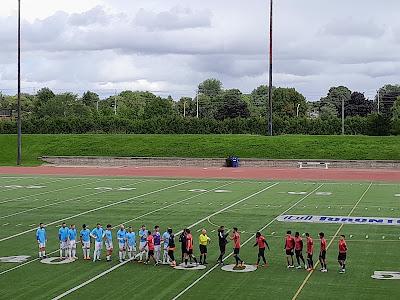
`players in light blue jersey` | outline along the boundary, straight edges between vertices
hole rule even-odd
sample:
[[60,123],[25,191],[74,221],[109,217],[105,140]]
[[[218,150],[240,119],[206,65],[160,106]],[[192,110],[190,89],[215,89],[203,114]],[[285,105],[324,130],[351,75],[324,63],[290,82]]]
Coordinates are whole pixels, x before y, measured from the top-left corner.
[[146,250],[148,232],[145,225],[142,225],[140,230],[139,231],[139,237],[140,241],[139,246],[139,261],[143,261],[143,255],[146,254],[146,261],[147,259],[147,248]]
[[121,223],[120,228],[117,233],[117,237],[119,245],[119,258],[120,262],[123,262],[125,260],[126,254],[126,235],[127,233],[123,224],[122,225]]
[[80,239],[83,251],[84,260],[90,260],[90,229],[87,228],[86,224],[83,224],[82,229],[80,232]]
[[169,241],[170,235],[167,228],[167,231],[163,233],[162,237],[163,245],[163,258],[162,263],[165,264],[169,264],[169,258],[168,253]]
[[106,228],[105,235],[105,243],[106,247],[107,255],[106,257],[108,262],[111,262],[111,258],[113,250],[112,232],[112,225],[110,224],[108,224]]
[[39,227],[36,232],[36,238],[38,243],[39,251],[39,259],[46,258],[46,250],[45,250],[47,239],[47,235],[44,223],[40,223]]
[[127,248],[128,256],[130,260],[134,258],[136,255],[136,234],[133,230],[131,226],[130,228],[129,226],[128,231],[126,234],[127,244]]
[[69,258],[72,259],[77,259],[76,254],[76,245],[77,231],[74,224],[71,224],[68,233],[68,240]]
[[103,245],[103,240],[105,236],[105,233],[100,223],[98,223],[96,228],[94,228],[90,234],[90,235],[95,241],[95,246],[93,258],[93,261],[100,260],[101,252]]
[[64,223],[63,221],[62,226],[59,230],[58,235],[60,243],[60,259],[62,259],[67,256],[68,246],[68,240],[69,228],[67,227],[65,221]]

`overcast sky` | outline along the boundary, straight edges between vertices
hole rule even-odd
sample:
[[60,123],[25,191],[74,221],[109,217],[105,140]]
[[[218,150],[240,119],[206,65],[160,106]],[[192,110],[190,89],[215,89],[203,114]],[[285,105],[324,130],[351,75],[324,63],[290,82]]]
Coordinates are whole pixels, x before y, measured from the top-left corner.
[[[22,70],[23,90],[31,93],[40,87],[47,86],[58,92],[69,90],[79,93],[88,89],[107,95],[124,89],[153,91],[162,96],[170,94],[177,98],[184,95],[193,96],[198,83],[210,77],[220,78],[225,88],[239,88],[246,93],[267,82],[268,58],[268,0],[203,0],[199,1],[175,0],[21,0],[23,17],[22,30]],[[363,92],[372,99],[379,86],[388,83],[400,83],[400,0],[375,1],[369,0],[275,0],[274,43],[274,86],[294,87],[306,96],[308,100],[318,100],[332,85],[347,85],[350,89]],[[16,0],[1,0],[0,17],[0,90],[7,94],[16,93]]]

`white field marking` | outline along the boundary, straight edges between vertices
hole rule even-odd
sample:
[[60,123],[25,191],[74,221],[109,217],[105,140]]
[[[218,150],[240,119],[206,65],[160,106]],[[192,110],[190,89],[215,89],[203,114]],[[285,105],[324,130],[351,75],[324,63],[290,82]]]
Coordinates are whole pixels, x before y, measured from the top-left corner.
[[[297,299],[301,292],[311,276],[313,274],[319,263],[319,261],[317,261],[315,265],[313,270],[310,271],[296,292],[292,299],[293,300]],[[371,187],[372,185],[372,181],[355,204],[351,210],[348,215],[348,218],[354,212],[358,205],[362,200]],[[327,251],[339,233],[342,229],[344,225],[345,224],[341,224],[327,246]]]
[[[13,185],[8,185],[8,184],[7,182],[7,186],[4,187],[7,189],[0,189],[0,191],[8,191],[13,190],[16,188],[11,186]],[[55,179],[57,180],[52,180],[48,182],[45,183],[47,184],[52,184],[56,182],[62,181],[64,179]],[[25,179],[21,177],[22,178],[14,178],[13,182],[14,181],[19,181]],[[19,186],[21,187],[25,187],[26,189],[26,186]],[[32,185],[31,185],[29,186],[34,186]],[[51,179],[50,177],[49,179]]]
[[[59,300],[72,293],[87,285],[104,276],[124,265],[134,259],[134,257],[123,262],[118,264],[111,268],[95,276],[81,284],[74,287],[74,288],[70,289],[63,293],[53,298],[52,300]],[[279,183],[275,183],[275,184],[269,186],[244,198],[208,216],[198,221],[187,227],[189,229],[190,229],[205,221],[208,218],[220,213],[231,207],[236,205],[253,197],[277,185]],[[182,231],[178,231],[180,232],[175,233],[175,235],[179,235]]]
[[[175,300],[179,298],[183,295],[199,282],[206,277],[206,276],[219,267],[219,264],[215,264],[215,265],[188,286],[171,300]],[[305,199],[314,193],[324,185],[322,184],[308,194],[303,197],[298,201],[292,205],[287,209],[280,214],[281,215],[285,214],[286,213],[290,210],[295,207]],[[275,221],[276,217],[275,217],[267,224],[264,227],[259,230],[260,232],[264,230],[268,227]],[[246,240],[242,245],[243,246],[252,240],[255,236],[255,234],[252,234],[251,237]],[[223,259],[225,260],[234,254],[232,252]]]
[[[36,210],[52,206],[63,203],[65,203],[76,200],[81,199],[92,196],[108,192],[113,191],[111,190],[101,190],[101,191],[77,197],[71,198],[64,200],[59,201],[44,205],[32,208],[22,211],[7,215],[3,216],[0,216],[0,220],[7,218],[25,213]],[[130,183],[133,184],[139,184],[147,181],[148,180],[145,180],[134,183]],[[102,200],[97,201],[100,202],[102,202]]]
[[215,227],[219,227],[220,226],[210,221],[210,218],[207,218],[207,222],[213,226]]
[[[185,184],[192,182],[190,181],[185,181],[178,184],[175,184],[171,186],[163,188],[150,192],[149,192],[129,198],[122,200],[106,205],[102,206],[74,215],[55,221],[46,224],[49,226],[68,220],[84,215],[100,210],[117,205],[123,203],[136,199],[140,198],[156,193],[176,187]],[[25,234],[36,230],[36,228],[33,228],[17,234],[0,239],[0,242],[2,242]]]

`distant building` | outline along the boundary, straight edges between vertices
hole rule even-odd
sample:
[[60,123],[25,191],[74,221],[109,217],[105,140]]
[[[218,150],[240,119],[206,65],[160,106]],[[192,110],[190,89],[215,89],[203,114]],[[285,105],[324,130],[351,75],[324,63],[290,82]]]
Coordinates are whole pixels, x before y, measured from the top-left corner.
[[10,120],[14,119],[13,111],[10,109],[0,109],[0,119],[5,120]]

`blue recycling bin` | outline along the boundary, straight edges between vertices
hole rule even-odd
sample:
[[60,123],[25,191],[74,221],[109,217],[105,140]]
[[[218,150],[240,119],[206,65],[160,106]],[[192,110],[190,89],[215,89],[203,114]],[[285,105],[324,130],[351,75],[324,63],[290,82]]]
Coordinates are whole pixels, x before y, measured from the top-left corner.
[[234,168],[238,168],[239,166],[239,158],[237,157],[231,157],[231,166]]

